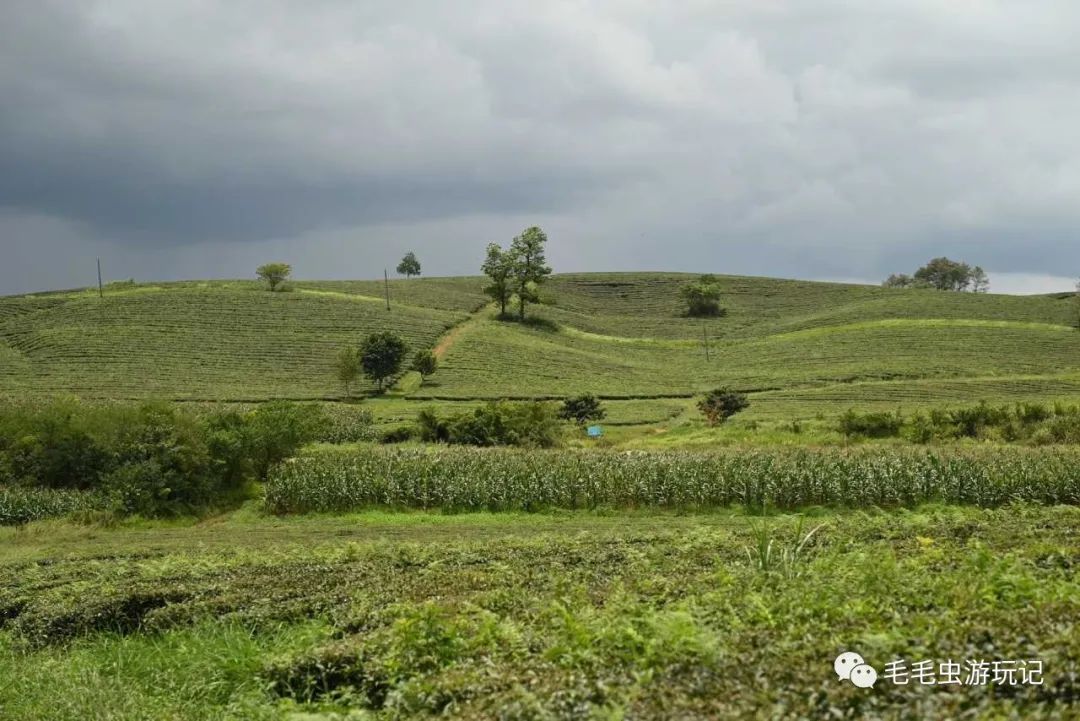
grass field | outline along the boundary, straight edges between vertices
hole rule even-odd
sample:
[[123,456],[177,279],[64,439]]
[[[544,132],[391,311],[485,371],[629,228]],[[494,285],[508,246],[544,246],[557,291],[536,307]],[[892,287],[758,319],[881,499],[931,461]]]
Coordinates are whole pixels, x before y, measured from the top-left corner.
[[[618,514],[444,515],[367,513],[353,516],[269,519],[250,509],[199,524],[130,522],[110,529],[51,522],[0,534],[0,716],[13,719],[317,719],[364,718],[883,718],[1071,718],[1080,702],[1080,592],[1074,571],[1080,516],[1075,508],[1013,506],[1001,511],[928,507],[902,513],[848,512],[760,519],[727,512],[700,516]],[[1039,660],[1043,665],[1042,685],[899,685],[880,679],[872,690],[839,682],[831,667],[835,655],[855,649],[881,672],[890,660]]]

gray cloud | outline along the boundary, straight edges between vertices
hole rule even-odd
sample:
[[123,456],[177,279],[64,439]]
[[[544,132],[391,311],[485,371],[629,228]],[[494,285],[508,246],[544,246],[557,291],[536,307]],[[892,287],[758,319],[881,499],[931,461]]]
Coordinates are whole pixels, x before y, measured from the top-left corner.
[[946,253],[997,271],[1051,279],[1080,272],[1080,137],[1073,131],[1080,120],[1080,8],[1070,1],[961,3],[926,0],[686,3],[475,0],[467,5],[375,0],[184,2],[123,0],[17,0],[0,5],[0,293],[84,283],[87,263],[104,254],[119,277],[159,278],[243,275],[266,257],[286,257],[308,276],[375,275],[409,247],[418,251],[432,273],[472,273],[484,243],[508,239],[526,223],[544,224],[558,269],[696,269],[804,277],[876,279]]

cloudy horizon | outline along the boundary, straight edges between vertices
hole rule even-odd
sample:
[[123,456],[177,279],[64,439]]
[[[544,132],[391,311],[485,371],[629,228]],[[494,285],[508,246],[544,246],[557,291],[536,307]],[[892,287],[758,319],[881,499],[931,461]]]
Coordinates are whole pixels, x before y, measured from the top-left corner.
[[373,278],[413,249],[429,275],[476,275],[487,242],[506,243],[525,226],[540,224],[549,234],[549,260],[557,272],[632,270],[695,271],[875,283],[942,254],[987,268],[993,292],[1030,293],[1071,291],[1080,272],[1080,79],[1080,5],[1060,0],[1029,4],[986,0],[768,1],[687,2],[670,8],[639,0],[534,3],[481,0],[449,6],[407,1],[137,2],[133,0],[14,1],[0,9],[0,295],[93,285],[99,256],[108,279],[162,280],[251,276],[261,261],[286,260],[305,278]]

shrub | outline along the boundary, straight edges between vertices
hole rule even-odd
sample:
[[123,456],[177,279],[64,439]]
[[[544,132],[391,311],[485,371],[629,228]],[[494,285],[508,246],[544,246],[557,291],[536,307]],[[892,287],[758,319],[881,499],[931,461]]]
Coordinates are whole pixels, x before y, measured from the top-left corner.
[[1001,425],[1009,419],[1010,415],[1007,407],[993,407],[982,401],[979,405],[973,407],[958,409],[951,412],[950,419],[958,436],[975,438],[979,436],[981,431],[986,428]]
[[191,510],[211,503],[218,489],[211,471],[212,465],[210,453],[204,436],[195,420],[168,406],[151,404],[139,408],[118,431],[114,448],[116,467],[103,478],[102,487],[116,502],[120,510],[150,515]]
[[412,364],[412,369],[421,375],[421,382],[436,371],[438,367],[438,359],[432,351],[428,350],[420,350],[415,354]]
[[706,275],[700,277],[698,281],[684,286],[679,291],[682,298],[687,304],[687,315],[694,317],[713,317],[725,315],[725,310],[718,304],[721,292],[714,276]]
[[583,395],[566,399],[558,413],[559,417],[565,420],[571,420],[581,425],[589,421],[600,420],[606,416],[606,412],[599,399],[590,394]]
[[320,406],[312,404],[299,404],[283,401],[275,401],[265,404],[249,415],[245,431],[245,443],[255,476],[260,480],[265,480],[271,467],[295,454],[300,447],[315,440],[329,428],[330,422]]
[[542,402],[502,402],[488,403],[470,412],[459,413],[441,420],[433,410],[426,409],[418,414],[417,421],[418,434],[424,441],[481,446],[524,446],[545,448],[557,445],[560,439],[560,430],[557,416],[551,404]]
[[714,426],[724,422],[730,417],[749,407],[750,403],[745,395],[727,388],[720,388],[710,391],[698,404],[698,408],[705,416],[710,426]]
[[389,444],[402,443],[411,440],[413,436],[413,429],[409,426],[405,425],[387,429],[380,435],[380,442],[384,444]]
[[841,416],[839,423],[839,431],[848,437],[879,438],[886,438],[899,436],[903,421],[899,413],[875,412],[860,414],[850,409]]

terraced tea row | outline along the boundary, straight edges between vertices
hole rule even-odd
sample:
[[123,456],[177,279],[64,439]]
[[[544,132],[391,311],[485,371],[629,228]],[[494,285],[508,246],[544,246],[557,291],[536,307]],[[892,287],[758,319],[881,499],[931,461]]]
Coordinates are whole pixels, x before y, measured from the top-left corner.
[[756,337],[806,328],[894,318],[920,319],[933,318],[1036,322],[1076,326],[1076,312],[1069,300],[1042,296],[1026,297],[948,293],[922,289],[900,290],[857,285],[718,275],[726,316],[706,320],[685,318],[685,305],[679,300],[679,289],[696,277],[688,274],[632,273],[609,273],[554,276],[542,294],[547,303],[537,313],[551,320],[590,332],[613,336],[700,339],[704,328],[713,337]]
[[723,383],[745,390],[775,390],[872,380],[950,378],[1028,375],[1080,371],[1080,334],[1060,326],[1006,322],[929,320],[925,321],[883,321],[787,333],[758,339],[713,341],[706,361],[704,344],[696,341],[658,341],[618,339],[565,330],[541,330],[492,321],[474,324],[467,338],[450,349],[438,374],[416,393],[416,397],[507,397],[561,395],[589,392],[610,397],[680,396],[692,394]]
[[322,397],[338,393],[332,367],[335,354],[345,344],[357,344],[366,333],[389,328],[401,334],[412,348],[431,347],[442,333],[466,316],[460,313],[399,306],[388,312],[379,303],[291,293],[278,294],[184,288],[158,293],[131,294],[72,300],[29,315],[16,316],[0,324],[0,342],[26,361],[19,369],[0,376],[0,392],[70,392],[90,397],[140,397],[151,396],[224,400],[275,397]]

